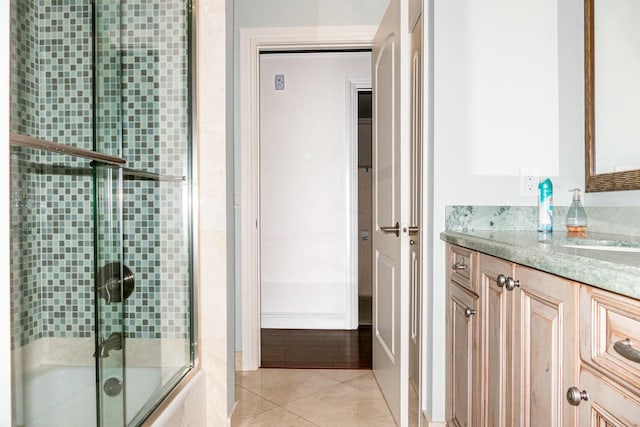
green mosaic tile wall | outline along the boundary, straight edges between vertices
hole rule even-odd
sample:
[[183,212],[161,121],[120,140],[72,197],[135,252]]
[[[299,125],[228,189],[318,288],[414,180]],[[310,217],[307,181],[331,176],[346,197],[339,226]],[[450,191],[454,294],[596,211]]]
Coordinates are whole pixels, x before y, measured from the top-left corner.
[[[97,1],[95,23],[98,36],[96,103],[93,99],[92,7],[90,1],[61,1],[13,0],[12,5],[12,130],[88,149],[94,149],[93,107],[96,107],[96,149],[128,159],[128,167],[177,176],[187,176],[189,133],[188,99],[187,12],[184,1]],[[88,162],[13,147],[11,156],[12,192],[12,310],[14,345],[22,345],[44,336],[86,337],[94,334],[93,267],[94,256],[92,198],[93,180]],[[137,288],[124,307],[125,330],[131,338],[187,338],[189,333],[189,256],[187,236],[188,225],[183,216],[188,188],[186,182],[160,182],[129,177],[123,182],[124,196],[124,261],[135,273]],[[104,333],[118,328],[121,316],[118,305],[103,306],[107,323]],[[97,226],[107,231],[106,219]]]

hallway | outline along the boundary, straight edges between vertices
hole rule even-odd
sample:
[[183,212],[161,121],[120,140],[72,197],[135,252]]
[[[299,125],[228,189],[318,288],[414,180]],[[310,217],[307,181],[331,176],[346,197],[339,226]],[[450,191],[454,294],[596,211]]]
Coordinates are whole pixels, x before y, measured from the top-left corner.
[[[393,427],[395,424],[382,395],[370,370],[292,369],[259,369],[258,371],[236,372],[236,397],[238,404],[239,425],[243,427],[247,426],[276,427],[338,427],[342,426]],[[417,414],[413,408],[412,414],[410,425],[417,425]]]

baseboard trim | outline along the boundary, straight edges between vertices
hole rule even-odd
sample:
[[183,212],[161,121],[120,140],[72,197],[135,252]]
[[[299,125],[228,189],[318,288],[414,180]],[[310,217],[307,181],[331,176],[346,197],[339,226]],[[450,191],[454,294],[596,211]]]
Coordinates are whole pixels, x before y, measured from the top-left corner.
[[261,327],[267,329],[351,329],[348,320],[346,313],[263,313],[261,316]]
[[447,426],[446,422],[438,422],[430,421],[428,414],[424,410],[422,413],[422,426],[425,427],[445,427]]

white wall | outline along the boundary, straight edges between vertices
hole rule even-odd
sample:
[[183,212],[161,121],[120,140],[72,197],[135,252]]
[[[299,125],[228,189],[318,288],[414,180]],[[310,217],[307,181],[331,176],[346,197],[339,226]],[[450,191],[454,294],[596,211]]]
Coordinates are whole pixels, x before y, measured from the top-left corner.
[[[310,26],[351,25],[378,25],[390,0],[234,0],[234,75],[240,76],[240,51],[239,34],[241,28]],[[236,200],[239,200],[240,184],[240,84],[239,79],[235,79],[234,86],[234,131],[235,149],[234,153],[235,163],[235,177],[234,181]],[[239,246],[236,246],[236,308],[236,350],[241,351],[241,300],[242,302]],[[236,240],[239,241],[240,231],[240,205],[236,202]]]
[[0,148],[0,200],[0,427],[11,427],[11,338],[10,315],[11,311],[9,247],[10,243],[10,213],[9,158],[9,90],[10,51],[9,47],[10,39],[10,0],[0,0],[0,88]]
[[[480,6],[474,0],[434,0],[433,102],[433,266],[426,283],[427,316],[426,369],[426,409],[432,420],[444,420],[445,278],[444,244],[439,236],[445,225],[445,206],[459,204],[500,205],[535,205],[535,199],[519,197],[519,168],[538,167],[553,178],[555,204],[570,204],[568,189],[584,186],[583,49],[582,0],[550,1],[517,0],[485,0]],[[537,99],[528,86],[537,90],[546,97]],[[541,73],[540,78],[528,72],[529,67]],[[557,87],[559,91],[555,101],[552,93]],[[517,127],[506,124],[508,120],[518,123]],[[557,112],[557,117],[547,115],[548,111]],[[547,153],[543,159],[539,154],[542,149]],[[493,90],[501,96],[493,96]]]
[[[357,294],[356,268],[357,210],[355,168],[357,164],[357,142],[349,140],[349,128],[355,125],[357,118],[347,107],[347,98],[352,95],[347,83],[351,81],[370,80],[371,61],[369,52],[262,54],[260,60],[260,165],[261,323],[264,328],[346,329],[355,327],[352,302]],[[274,84],[276,74],[285,76],[285,90],[276,90]]]

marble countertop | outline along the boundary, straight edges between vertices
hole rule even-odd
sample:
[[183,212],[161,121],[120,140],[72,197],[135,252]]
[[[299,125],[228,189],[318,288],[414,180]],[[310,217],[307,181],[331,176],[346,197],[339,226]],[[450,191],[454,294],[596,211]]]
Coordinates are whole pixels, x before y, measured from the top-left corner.
[[[442,241],[505,259],[519,264],[634,298],[640,299],[640,238],[636,237],[587,232],[585,237],[567,237],[566,232],[556,232],[542,236],[537,231],[489,230],[478,230],[474,231],[446,231],[441,234]],[[581,248],[586,245],[596,246],[637,248],[638,252],[623,252],[615,250],[601,250]]]

